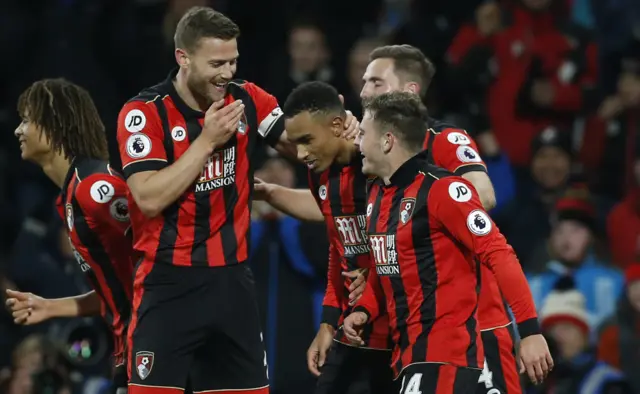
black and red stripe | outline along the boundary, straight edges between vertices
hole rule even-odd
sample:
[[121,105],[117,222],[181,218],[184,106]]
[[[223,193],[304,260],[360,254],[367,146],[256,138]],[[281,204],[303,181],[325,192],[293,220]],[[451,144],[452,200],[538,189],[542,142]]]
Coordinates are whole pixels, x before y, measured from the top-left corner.
[[[76,158],[68,173],[62,188],[60,200],[62,205],[61,216],[65,211],[64,207],[70,204],[73,214],[73,231],[69,232],[70,241],[83,260],[92,269],[83,271],[90,284],[102,302],[101,315],[113,333],[115,361],[116,365],[124,363],[125,349],[125,336],[131,313],[132,290],[131,281],[132,264],[133,256],[125,251],[131,251],[131,247],[118,250],[111,249],[105,245],[122,245],[122,241],[130,246],[131,240],[126,234],[119,234],[119,239],[108,241],[103,239],[107,235],[99,229],[95,220],[88,220],[76,193],[76,189],[81,181],[91,175],[98,173],[114,175],[108,168],[106,162],[95,160]],[[66,222],[66,217],[62,216],[62,220]]]
[[[371,267],[368,243],[366,236],[366,220],[367,200],[366,196],[367,178],[362,172],[362,156],[354,151],[354,156],[349,164],[343,164],[335,163],[322,173],[309,172],[309,186],[324,216],[329,240],[339,257],[340,270],[345,272]],[[340,326],[345,317],[351,313],[352,308],[349,304],[349,282],[342,278],[340,285],[341,297],[334,305],[327,305],[325,300],[323,315],[323,320],[333,320],[332,325]],[[363,338],[367,347],[386,349],[390,347],[388,334],[387,319],[383,317],[364,329]],[[354,230],[359,231],[359,235],[362,239],[362,245],[345,245],[345,241],[338,228],[337,220],[343,220],[355,224]],[[350,343],[340,330],[336,335],[337,339],[345,343]],[[319,192],[320,187],[326,187],[324,199]]]
[[[225,102],[230,103],[236,100],[242,100],[245,105],[245,115],[246,129],[244,135],[236,134],[226,144],[215,151],[213,157],[226,158],[233,161],[234,181],[221,187],[196,192],[195,187],[191,187],[175,202],[163,211],[162,224],[149,238],[155,241],[153,262],[185,266],[224,266],[242,263],[247,260],[250,247],[250,236],[249,232],[251,196],[253,188],[253,170],[251,157],[257,145],[258,133],[258,123],[256,105],[252,97],[240,84],[230,83]],[[149,101],[153,96],[162,98],[153,100],[164,131],[164,144],[168,166],[180,158],[202,131],[205,113],[191,108],[180,98],[174,87],[170,77],[167,81],[142,93],[135,99]],[[176,141],[172,136],[170,125],[183,125],[187,135],[186,141]]]
[[[468,310],[458,310],[452,304],[464,290],[467,298],[478,299],[475,274],[463,276],[471,279],[470,286],[442,286],[441,280],[450,280],[458,263],[449,261],[446,249],[455,245],[445,231],[436,229],[429,213],[429,194],[434,181],[443,176],[450,176],[447,172],[422,163],[422,158],[413,158],[397,171],[397,179],[386,187],[378,180],[371,187],[368,200],[372,207],[368,222],[369,237],[386,237],[384,254],[396,256],[399,273],[379,276],[381,286],[387,303],[386,310],[389,315],[389,323],[394,344],[392,367],[396,376],[409,365],[426,362],[447,363],[463,367],[479,368],[483,352],[478,348],[476,313],[477,303]],[[464,322],[466,328],[453,327],[447,314],[462,314],[459,320]],[[401,214],[408,202],[413,204],[407,220],[402,220]],[[390,256],[386,262],[376,264],[392,264]],[[445,270],[449,273],[441,275]]]

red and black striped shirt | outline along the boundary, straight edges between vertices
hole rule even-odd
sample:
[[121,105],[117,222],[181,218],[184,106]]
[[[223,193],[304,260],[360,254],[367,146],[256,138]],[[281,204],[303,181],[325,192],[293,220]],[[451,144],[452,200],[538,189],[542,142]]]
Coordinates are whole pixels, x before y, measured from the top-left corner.
[[[359,268],[367,268],[371,266],[368,239],[366,233],[366,188],[367,178],[362,172],[362,156],[356,153],[349,164],[343,165],[335,163],[321,174],[309,170],[309,187],[316,200],[318,205],[324,216],[330,245],[327,288],[324,296],[322,322],[337,328],[341,326],[344,319],[351,311],[349,304],[349,286],[351,281],[342,276],[342,272],[352,271]],[[364,329],[363,338],[366,347],[378,349],[390,349],[388,321],[385,314]],[[349,344],[342,330],[337,330],[336,339],[344,343]]]
[[[145,260],[183,266],[222,266],[242,263],[248,259],[251,196],[253,188],[253,174],[252,157],[256,150],[259,136],[275,147],[284,129],[282,113],[275,98],[251,82],[233,81],[228,84],[225,106],[236,100],[243,100],[245,112],[235,135],[223,146],[215,150],[203,167],[202,173],[175,203],[166,208],[159,217],[149,218],[141,213],[132,198],[129,199],[135,239],[134,247],[145,254]],[[147,89],[126,104],[120,114],[118,122],[118,140],[125,178],[137,172],[160,170],[178,160],[201,133],[205,113],[190,108],[180,97],[172,84],[178,70],[174,70],[163,83]]]
[[[466,131],[453,125],[436,120],[430,118],[429,123],[430,128],[427,133],[423,147],[426,151],[429,163],[443,168],[459,176],[471,172],[477,171],[486,172],[486,166],[481,157],[475,141],[468,135]],[[481,265],[481,272],[482,281],[478,309],[478,317],[480,330],[488,330],[508,325],[511,321],[496,280],[492,272],[486,265]]]
[[510,295],[515,301],[512,306],[518,315],[530,317],[521,326],[521,331],[529,334],[538,332],[536,313],[531,295],[525,277],[511,248],[483,209],[476,192],[469,182],[446,171],[423,162],[419,155],[405,162],[391,178],[388,186],[377,180],[371,186],[368,196],[367,218],[368,234],[375,266],[371,271],[365,292],[354,310],[365,311],[373,320],[387,308],[394,347],[392,366],[396,377],[407,365],[422,362],[447,363],[460,367],[481,368],[484,358],[476,317],[479,287],[479,269],[476,257],[493,268],[501,284],[511,282]]
[[106,161],[82,158],[75,158],[72,163],[56,203],[58,211],[67,228],[72,249],[80,268],[86,276],[101,301],[101,314],[111,329],[114,337],[114,353],[116,365],[124,363],[127,325],[130,318],[134,261],[127,199],[126,195],[127,187],[123,178],[112,170]]

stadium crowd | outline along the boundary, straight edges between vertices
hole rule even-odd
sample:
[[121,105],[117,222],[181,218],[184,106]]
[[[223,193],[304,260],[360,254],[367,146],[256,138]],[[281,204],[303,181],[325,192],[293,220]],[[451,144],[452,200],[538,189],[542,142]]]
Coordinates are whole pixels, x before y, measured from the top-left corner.
[[[496,204],[489,213],[515,251],[526,275],[556,367],[543,385],[525,387],[528,393],[581,393],[593,373],[602,370],[624,377],[634,392],[640,394],[640,196],[640,3],[635,1],[545,0],[458,1],[380,0],[262,0],[91,0],[11,0],[0,3],[0,48],[14,60],[0,64],[0,168],[0,288],[34,293],[49,299],[83,294],[89,290],[67,241],[66,230],[53,206],[59,190],[32,164],[22,161],[13,131],[20,122],[16,107],[19,93],[40,78],[63,77],[89,90],[106,127],[113,168],[121,168],[116,139],[116,123],[120,107],[143,88],[164,79],[174,66],[173,37],[178,20],[191,6],[208,5],[225,13],[240,26],[238,77],[257,83],[283,103],[291,91],[301,83],[316,80],[330,83],[343,95],[345,105],[359,120],[362,116],[360,93],[371,50],[386,44],[409,44],[420,48],[435,65],[437,73],[424,101],[431,116],[457,124],[475,139],[494,187]],[[323,224],[303,222],[280,213],[262,201],[253,202],[250,265],[255,274],[272,394],[312,392],[315,378],[306,370],[305,354],[320,324],[326,279],[328,242]],[[98,318],[56,319],[35,326],[16,326],[10,313],[0,309],[0,393],[108,393],[111,346],[107,326]],[[258,155],[261,165],[255,175],[264,181],[288,187],[307,187],[307,169],[263,144]]]

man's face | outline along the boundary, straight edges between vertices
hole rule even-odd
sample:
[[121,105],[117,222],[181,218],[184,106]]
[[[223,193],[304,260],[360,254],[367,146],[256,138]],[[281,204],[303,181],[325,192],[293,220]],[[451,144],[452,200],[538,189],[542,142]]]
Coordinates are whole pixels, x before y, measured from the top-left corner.
[[51,152],[51,148],[48,140],[41,128],[25,116],[23,120],[15,130],[14,135],[19,139],[22,160],[36,160],[41,157],[45,156]]
[[636,280],[628,284],[627,289],[627,295],[630,302],[634,309],[638,312],[640,312],[640,280]]
[[381,176],[384,170],[387,166],[383,149],[383,137],[370,111],[365,111],[360,127],[360,133],[357,138],[356,142],[363,157],[363,163],[362,170],[365,175],[370,175]]
[[311,73],[316,71],[323,66],[327,59],[328,54],[324,42],[324,38],[322,34],[319,30],[310,27],[308,28],[299,28],[295,29],[291,32],[289,44],[289,52],[295,69],[305,73]]
[[531,167],[532,174],[535,181],[546,190],[555,190],[565,185],[570,173],[570,168],[571,162],[568,154],[557,147],[550,146],[546,146],[539,149],[532,160]]
[[404,87],[395,71],[394,63],[393,59],[385,58],[379,58],[370,62],[366,69],[365,73],[362,77],[364,84],[360,94],[361,99],[369,99],[388,92],[397,91],[402,91]]
[[226,40],[215,38],[201,38],[196,48],[192,52],[187,54],[189,61],[187,71],[187,85],[193,94],[205,100],[208,105],[225,97],[228,82],[233,79],[237,69],[237,60],[239,56],[236,39]]
[[342,129],[342,118],[329,115],[317,114],[312,114],[308,111],[304,111],[291,118],[285,119],[285,128],[287,131],[287,137],[290,142],[296,145],[298,159],[306,164],[309,169],[317,172],[321,172],[327,169],[334,161],[339,152],[340,146],[340,133]]
[[586,337],[583,330],[578,326],[570,322],[558,322],[549,328],[549,334],[557,344],[561,358],[565,360],[569,360],[583,352],[586,346]]
[[591,232],[586,226],[579,222],[572,220],[562,220],[553,229],[551,237],[551,245],[554,253],[562,262],[577,264],[581,263],[585,256],[591,240]]

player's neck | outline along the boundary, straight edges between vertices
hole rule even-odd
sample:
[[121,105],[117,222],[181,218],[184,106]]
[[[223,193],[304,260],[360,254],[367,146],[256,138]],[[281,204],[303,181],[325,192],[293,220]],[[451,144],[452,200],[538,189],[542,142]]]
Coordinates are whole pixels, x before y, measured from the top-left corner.
[[340,149],[337,155],[335,160],[338,164],[345,165],[352,161],[357,152],[357,147],[352,141],[348,141],[341,138],[341,142]]
[[58,187],[62,188],[63,185],[68,172],[70,168],[70,161],[61,154],[51,153],[41,160],[38,164],[42,167],[43,171]]
[[187,83],[187,79],[182,69],[180,69],[176,75],[176,79],[173,83],[177,93],[187,106],[195,110],[204,112],[208,109],[209,105],[205,102],[207,100],[199,100],[197,95],[194,94],[189,88]]
[[396,152],[390,153],[388,155],[388,164],[386,173],[380,175],[386,185],[389,185],[391,177],[397,172],[399,168],[409,160],[415,156],[415,153],[409,152],[403,149]]

